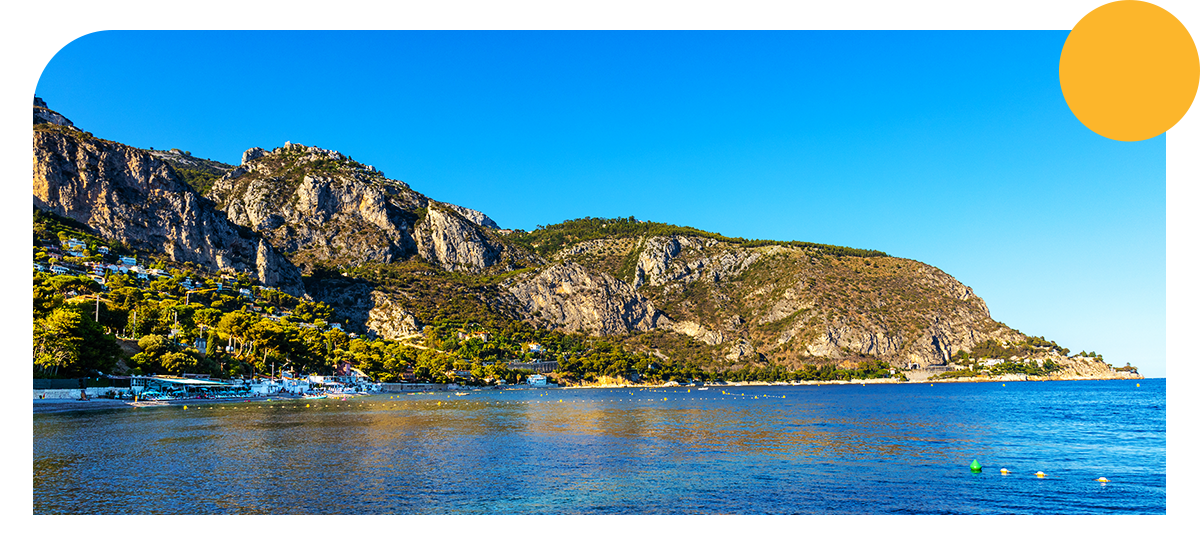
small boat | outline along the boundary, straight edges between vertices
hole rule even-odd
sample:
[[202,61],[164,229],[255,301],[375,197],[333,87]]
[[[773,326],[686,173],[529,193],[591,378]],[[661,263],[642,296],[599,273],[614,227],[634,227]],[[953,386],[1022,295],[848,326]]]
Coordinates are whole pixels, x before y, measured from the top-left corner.
[[705,386],[706,387],[701,387],[696,390],[700,391],[709,390],[709,387]]
[[453,395],[458,396],[465,396],[470,394],[466,392],[465,392],[457,392]]
[[327,398],[327,396],[322,394],[323,395],[305,395],[304,394],[303,399],[323,399]]
[[165,406],[170,405],[168,402],[155,400],[150,400],[146,401],[142,401],[126,402],[126,404],[135,407],[144,407]]

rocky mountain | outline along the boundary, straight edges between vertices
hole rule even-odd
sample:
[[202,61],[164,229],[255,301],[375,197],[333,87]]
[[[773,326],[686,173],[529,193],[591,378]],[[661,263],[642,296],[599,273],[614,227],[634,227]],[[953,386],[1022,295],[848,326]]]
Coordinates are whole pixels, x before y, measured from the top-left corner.
[[733,364],[762,361],[778,365],[798,365],[818,359],[877,358],[898,366],[946,364],[958,350],[969,350],[982,341],[1024,342],[1025,336],[991,319],[986,303],[970,289],[942,271],[916,261],[890,257],[882,253],[800,243],[763,243],[729,238],[688,228],[624,220],[584,219],[526,234],[526,244],[546,254],[553,264],[541,272],[511,279],[504,284],[532,323],[600,335],[670,332],[682,335],[704,348],[707,362]]
[[123,242],[133,248],[164,254],[177,262],[191,262],[212,271],[228,269],[255,273],[264,284],[298,296],[305,295],[300,272],[273,248],[267,239],[230,221],[211,201],[201,196],[177,176],[167,163],[140,149],[96,138],[71,126],[56,123],[47,108],[35,108],[33,147],[33,202],[37,207],[88,225],[107,239]]
[[58,113],[49,109],[46,103],[40,98],[35,97],[33,107],[33,125],[48,124],[70,127],[74,126],[70,120]]
[[233,166],[215,161],[192,156],[190,152],[177,149],[171,149],[166,151],[154,150],[149,151],[155,157],[165,161],[174,169],[175,173],[183,179],[194,189],[202,195],[208,193],[212,186],[213,182],[234,168]]
[[649,331],[666,323],[662,312],[654,307],[653,303],[638,293],[633,286],[605,273],[587,269],[582,265],[567,261],[549,266],[539,272],[514,279],[505,286],[528,321],[541,326],[568,331],[602,336],[627,333],[631,331]]
[[[579,219],[525,233],[502,231],[482,212],[434,200],[337,151],[289,143],[272,150],[250,148],[236,167],[200,161],[181,151],[149,152],[92,137],[43,105],[35,106],[34,204],[89,225],[106,237],[213,269],[251,269],[264,283],[329,304],[358,331],[370,331],[387,338],[418,338],[426,324],[447,322],[466,324],[518,323],[614,339],[638,351],[716,368],[763,363],[791,367],[814,363],[848,365],[871,359],[911,368],[945,364],[982,345],[1062,364],[1083,373],[1092,367],[1065,362],[1065,351],[1042,339],[1032,339],[992,319],[985,302],[968,287],[935,267],[875,251],[800,242],[751,241],[684,227],[626,219]],[[205,171],[213,177],[203,197],[178,173],[185,170]]]
[[368,262],[385,263],[402,261],[415,255],[444,270],[478,273],[490,269],[511,270],[542,262],[536,257],[497,238],[495,222],[478,211],[429,199],[401,181],[389,179],[372,166],[363,165],[336,151],[288,143],[271,151],[255,148],[244,153],[242,163],[214,183],[208,195],[234,222],[259,231],[307,272],[316,266],[346,266]]

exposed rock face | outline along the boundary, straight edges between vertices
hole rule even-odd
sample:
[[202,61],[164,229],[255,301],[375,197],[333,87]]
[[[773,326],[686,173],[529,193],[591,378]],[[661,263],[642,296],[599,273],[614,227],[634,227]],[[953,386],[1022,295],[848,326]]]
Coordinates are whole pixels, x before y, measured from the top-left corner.
[[686,284],[698,281],[716,282],[739,274],[759,258],[760,252],[741,249],[721,249],[713,255],[709,253],[716,250],[718,243],[713,239],[682,236],[658,237],[647,238],[638,258],[634,286],[639,288],[644,285],[659,286],[670,284]]
[[366,326],[383,338],[396,339],[421,334],[421,328],[413,314],[407,311],[398,304],[394,302],[388,294],[375,290],[372,294],[375,306],[370,310]]
[[668,324],[669,329],[688,336],[711,345],[719,345],[725,342],[725,335],[720,331],[713,331],[693,321],[680,321],[680,322]]
[[652,303],[641,296],[628,284],[606,274],[593,273],[578,264],[569,262],[558,265],[552,265],[533,277],[529,277],[510,283],[507,287],[527,316],[550,327],[596,335],[622,334],[632,331],[646,331],[654,328],[665,319]]
[[263,156],[267,153],[263,148],[254,147],[247,150],[243,153],[242,160],[242,164],[245,165],[251,161],[255,159],[259,158]]
[[1049,375],[1028,377],[1028,379],[1039,380],[1075,380],[1098,379],[1140,379],[1145,378],[1136,372],[1118,371],[1114,369],[1108,364],[1095,358],[1078,356],[1066,358],[1056,355],[1050,359],[1060,366],[1059,370]]
[[460,206],[447,203],[442,203],[462,216],[473,223],[480,226],[499,230],[499,226],[489,217],[480,211]]
[[450,271],[460,270],[479,271],[498,262],[501,256],[501,247],[487,239],[477,225],[442,203],[430,202],[425,219],[418,224],[414,233],[418,252],[428,261]]
[[[375,168],[355,162],[338,152],[290,143],[271,152],[254,147],[243,154],[242,165],[215,183],[209,195],[236,222],[265,233],[277,249],[291,254],[294,261],[309,270],[315,264],[358,264],[366,262],[394,263],[417,254],[427,261],[448,271],[481,271],[506,258],[506,247],[487,230],[496,226],[487,216],[471,209],[434,201],[410,189],[404,182],[387,179]],[[519,256],[524,263],[533,260],[519,251],[509,251],[508,257]]]
[[648,237],[635,243],[625,239],[603,239],[580,242],[564,249],[557,258],[597,267],[621,265],[620,257],[637,258],[630,281],[638,294],[652,301],[670,316],[657,323],[656,328],[673,331],[715,347],[714,358],[738,363],[755,360],[761,356],[778,365],[798,365],[816,358],[880,358],[896,366],[946,364],[952,355],[988,339],[1019,340],[1023,335],[991,320],[986,304],[964,285],[938,269],[910,260],[882,257],[840,257],[783,245],[749,246],[704,237],[673,235]]
[[33,124],[51,124],[72,127],[74,126],[70,120],[58,113],[48,108],[46,104],[41,98],[35,97],[33,111]]
[[33,202],[38,207],[89,225],[106,238],[126,243],[132,247],[160,252],[179,262],[193,262],[214,271],[225,269],[254,272],[264,285],[273,286],[294,295],[304,295],[299,271],[259,235],[232,222],[208,200],[196,194],[174,174],[165,162],[139,149],[88,137],[76,131],[39,130],[34,132],[33,163]]

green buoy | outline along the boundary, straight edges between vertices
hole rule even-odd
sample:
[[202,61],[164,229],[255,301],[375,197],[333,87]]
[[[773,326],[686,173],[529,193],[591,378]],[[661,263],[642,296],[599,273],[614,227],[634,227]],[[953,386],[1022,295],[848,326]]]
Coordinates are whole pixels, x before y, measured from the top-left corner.
[[979,473],[982,471],[982,467],[977,460],[973,460],[970,465],[970,469],[972,473]]

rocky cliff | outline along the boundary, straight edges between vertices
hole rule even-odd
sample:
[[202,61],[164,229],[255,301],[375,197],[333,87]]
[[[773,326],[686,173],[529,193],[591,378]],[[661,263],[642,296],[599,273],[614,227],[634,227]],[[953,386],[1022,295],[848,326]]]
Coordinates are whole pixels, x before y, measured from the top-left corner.
[[40,98],[35,97],[33,107],[33,125],[46,124],[50,124],[71,127],[75,126],[70,120],[58,113],[49,109],[46,103]]
[[[985,303],[971,289],[938,269],[915,261],[878,255],[836,254],[799,245],[739,243],[733,240],[683,234],[590,239],[564,247],[553,256],[577,272],[591,270],[590,281],[605,281],[610,289],[626,288],[637,300],[587,300],[570,310],[561,307],[555,282],[566,279],[566,274],[548,271],[539,277],[540,287],[525,283],[512,289],[529,310],[538,310],[547,325],[576,328],[597,334],[654,329],[675,332],[710,346],[712,361],[738,363],[763,360],[779,365],[797,365],[817,359],[878,358],[897,366],[944,364],[959,350],[968,350],[986,339],[1020,342],[1025,336],[992,320]],[[622,317],[616,304],[642,304],[658,313],[631,318]],[[604,319],[610,323],[586,325],[575,320]],[[613,323],[626,318],[637,320],[637,325]]]
[[192,262],[213,271],[228,269],[254,272],[264,284],[301,297],[305,293],[299,271],[261,236],[230,221],[213,203],[197,194],[175,174],[165,162],[140,149],[96,138],[75,128],[54,124],[43,123],[34,126],[33,147],[33,201],[35,206],[86,224],[108,239],[122,242],[133,248],[161,253],[178,262]]
[[522,250],[509,248],[494,234],[495,222],[478,211],[431,200],[401,181],[389,179],[374,167],[362,164],[336,151],[289,143],[270,152],[256,147],[243,154],[243,163],[214,183],[208,195],[233,221],[264,233],[274,246],[307,271],[318,265],[351,265],[398,262],[416,255],[433,265],[448,271],[480,272],[503,263],[502,269],[515,269],[540,260]]
[[[967,286],[933,266],[872,251],[808,243],[749,241],[689,228],[625,219],[583,219],[504,236],[492,220],[478,211],[433,200],[336,151],[290,143],[270,151],[258,148],[247,150],[237,168],[193,159],[184,152],[151,153],[93,137],[42,104],[35,106],[33,196],[37,206],[90,225],[108,238],[212,269],[252,270],[262,282],[298,296],[306,291],[300,275],[305,273],[312,298],[329,304],[356,330],[369,330],[388,338],[416,337],[425,324],[436,322],[505,324],[517,320],[547,328],[613,338],[660,357],[687,356],[689,362],[715,367],[765,362],[790,368],[809,363],[849,364],[877,358],[898,367],[941,365],[987,341],[1022,349],[1022,359],[1053,359],[1066,376],[1090,376],[1098,367],[1063,358],[991,318],[986,303]],[[202,197],[167,163],[217,178]]]
[[536,324],[562,330],[598,335],[622,334],[632,331],[648,331],[660,325],[665,319],[649,300],[638,294],[632,286],[609,275],[590,271],[578,264],[566,262],[549,266],[538,273],[519,278],[506,284],[506,290],[513,296],[528,319]]

